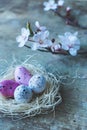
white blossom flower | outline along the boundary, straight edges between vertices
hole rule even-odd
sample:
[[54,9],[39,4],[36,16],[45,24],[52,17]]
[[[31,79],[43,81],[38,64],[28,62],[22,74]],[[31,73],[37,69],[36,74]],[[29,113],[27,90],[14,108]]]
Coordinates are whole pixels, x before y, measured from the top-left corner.
[[58,36],[62,46],[62,50],[63,49],[67,51],[69,51],[69,52],[72,56],[76,56],[77,54],[77,52],[80,48],[80,42],[78,38],[77,39],[78,32],[76,32],[73,34],[69,32],[67,32],[63,35],[65,36],[58,35],[60,36]]
[[63,6],[64,2],[64,0],[58,0],[58,6]]
[[45,32],[40,31],[42,32],[38,32],[37,34],[34,34],[33,39],[35,42],[33,43],[31,48],[33,49],[31,50],[36,50],[40,48],[44,48],[49,47],[52,45],[52,41],[48,39],[49,33],[48,31],[43,31]]
[[21,36],[20,34],[17,38],[16,36],[16,41],[20,43],[19,46],[19,47],[23,47],[28,40],[30,33],[29,29],[23,28],[21,30]]
[[47,28],[44,26],[40,26],[39,22],[37,20],[35,23],[35,27],[36,26],[38,30],[42,31],[46,31]]
[[53,10],[57,9],[57,5],[58,6],[55,2],[54,0],[49,0],[48,2],[44,2],[43,4],[45,7],[44,6],[44,11],[47,11],[51,9]]

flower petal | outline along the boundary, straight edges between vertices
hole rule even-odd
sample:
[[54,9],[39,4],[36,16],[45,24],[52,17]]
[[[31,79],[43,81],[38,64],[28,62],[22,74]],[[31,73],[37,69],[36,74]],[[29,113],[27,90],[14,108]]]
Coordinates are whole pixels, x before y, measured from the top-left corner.
[[59,0],[58,2],[58,6],[63,6],[64,2],[64,0]]
[[44,11],[49,11],[50,10],[50,6],[46,6],[44,9]]
[[43,4],[45,7],[48,3],[49,2],[44,2]]
[[69,52],[72,56],[76,56],[77,54],[77,50],[73,48],[72,47],[69,51]]
[[54,5],[55,1],[53,0],[49,0],[49,4],[52,5]]
[[43,34],[44,39],[48,38],[49,34],[49,31],[45,31]]
[[35,42],[39,42],[39,40],[41,36],[41,34],[40,33],[42,32],[38,32],[37,34],[34,34],[33,39]]
[[51,47],[52,45],[52,44],[51,40],[45,39],[43,43],[42,45],[41,43],[41,47]]
[[25,41],[24,41],[20,42],[21,43],[17,46],[19,47],[23,47],[25,45]]
[[21,35],[24,36],[29,36],[30,34],[30,33],[29,29],[23,28],[21,30]]
[[73,47],[74,49],[79,50],[80,48],[80,44],[75,44]]
[[32,50],[37,50],[39,47],[38,43],[33,43],[31,47]]
[[20,35],[16,37],[16,41],[19,42],[23,41],[22,40],[22,36]]
[[67,45],[63,44],[62,45],[62,49],[67,50],[65,51],[69,50],[69,47]]
[[57,4],[55,4],[50,8],[54,10],[57,8]]
[[68,40],[69,39],[64,36],[59,35],[58,38],[59,36],[59,40],[62,45],[68,45],[69,40],[68,42]]
[[44,11],[47,11],[51,9],[55,10],[57,7],[57,5],[54,0],[49,0],[48,2],[44,2],[43,4],[45,7],[44,6]]
[[47,28],[45,26],[41,26],[40,29],[42,31],[46,31]]
[[36,21],[35,24],[36,27],[39,28],[40,28],[40,25],[38,21]]
[[71,36],[72,34],[69,32],[65,32],[64,36],[65,35],[67,37]]
[[26,32],[26,28],[23,27],[21,30],[21,34],[25,34]]

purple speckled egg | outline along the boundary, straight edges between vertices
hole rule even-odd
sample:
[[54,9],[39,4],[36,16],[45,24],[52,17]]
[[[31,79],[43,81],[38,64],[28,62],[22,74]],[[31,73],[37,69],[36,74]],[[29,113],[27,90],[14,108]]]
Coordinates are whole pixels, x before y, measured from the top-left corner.
[[12,99],[14,96],[14,92],[16,88],[19,84],[13,80],[4,80],[0,82],[0,92],[3,96],[7,98],[11,97]]
[[30,79],[32,76],[30,72],[24,67],[20,66],[19,66],[17,67],[16,67],[14,75],[15,75],[15,79],[17,83],[18,82],[20,84],[28,85],[28,83]]

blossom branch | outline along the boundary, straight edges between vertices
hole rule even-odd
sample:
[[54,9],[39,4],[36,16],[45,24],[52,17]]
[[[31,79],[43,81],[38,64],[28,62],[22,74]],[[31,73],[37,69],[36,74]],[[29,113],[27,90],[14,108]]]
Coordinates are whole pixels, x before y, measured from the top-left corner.
[[[38,50],[42,52],[51,52],[53,54],[60,54],[67,55],[69,53],[63,50],[61,50],[53,52],[52,51],[50,48],[39,48]],[[25,47],[30,49],[31,47],[27,45],[24,45]]]
[[44,7],[44,11],[48,11],[51,10],[60,17],[66,22],[66,24],[76,27],[83,29],[87,29],[87,27],[84,27],[79,24],[74,15],[73,17],[71,11],[72,13],[72,11],[70,7],[67,7],[65,11],[66,11],[66,14],[64,15],[60,14],[62,13],[60,12],[63,7],[64,1],[65,0],[58,0],[57,4],[56,2],[55,4],[55,0],[48,0],[50,1],[46,2],[43,3]]
[[[45,26],[41,26],[37,20],[35,23],[36,30],[34,31],[33,31],[29,22],[27,24],[27,28],[22,28],[21,31],[21,35],[19,35],[16,39],[16,41],[20,44],[17,46],[21,47],[26,46],[24,47],[31,48],[33,50],[37,50],[41,51],[50,52],[54,54],[61,54],[65,55],[69,54],[73,56],[76,56],[78,51],[79,54],[86,54],[86,52],[84,51],[79,51],[80,49],[80,40],[78,38],[78,32],[73,33],[69,32],[65,32],[64,35],[58,35],[58,42],[55,38],[51,39],[49,38],[49,34],[50,34],[46,27]],[[66,15],[64,16],[59,12],[62,10],[60,10],[63,5],[64,1],[65,0],[58,0],[58,4],[57,2],[56,4],[54,0],[49,0],[48,2],[44,2],[44,7],[45,5],[44,10],[46,11],[51,10],[63,19],[66,20],[67,24],[69,24],[73,26],[76,26],[82,28],[75,19],[76,18],[72,18],[71,13],[71,9],[68,7],[66,11]],[[25,42],[30,42],[29,46],[25,44],[27,43]],[[86,29],[85,27],[84,29]]]
[[[39,48],[38,50],[42,52],[51,52],[53,54],[59,54],[68,55],[69,54],[68,51],[62,50],[62,49],[58,51],[52,52],[53,51],[49,48]],[[84,55],[82,54],[87,54],[87,51],[81,50],[77,52],[79,53],[77,54]],[[31,49],[31,47],[27,45],[24,45],[25,47]]]
[[[34,31],[33,32],[30,26],[31,25],[27,26],[30,28],[25,29],[27,28],[22,28],[21,31],[21,35],[19,35],[16,39],[17,42],[19,42],[19,47],[23,47],[24,46],[28,48],[31,48],[33,50],[38,50],[43,51],[50,52],[54,54],[62,54],[66,55],[67,54],[71,54],[72,56],[76,56],[77,54],[77,52],[80,48],[80,42],[77,36],[78,34],[78,32],[73,33],[73,34],[69,32],[65,32],[64,35],[58,35],[58,37],[59,41],[58,42],[55,38],[51,39],[49,37],[49,32],[45,26],[40,26],[39,22],[37,21],[35,22],[36,30]],[[29,46],[24,44],[26,44],[26,42],[30,42],[32,44],[29,44]],[[30,34],[32,33],[33,35]]]

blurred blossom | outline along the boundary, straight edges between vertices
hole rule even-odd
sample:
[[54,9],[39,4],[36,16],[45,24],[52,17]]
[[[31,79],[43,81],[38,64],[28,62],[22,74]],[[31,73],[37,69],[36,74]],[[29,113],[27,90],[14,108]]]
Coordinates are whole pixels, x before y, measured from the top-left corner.
[[19,42],[19,47],[23,47],[28,40],[30,33],[29,29],[23,28],[21,30],[21,36],[20,34],[17,38],[16,36],[16,41]]
[[66,9],[67,12],[71,10],[72,9],[68,6]]
[[58,6],[63,6],[64,2],[64,0],[58,0]]
[[43,4],[45,7],[44,6],[44,11],[47,11],[51,9],[53,10],[57,9],[57,5],[58,6],[55,2],[54,0],[49,0],[48,2],[44,2]]
[[65,51],[69,51],[69,52],[72,56],[76,56],[77,54],[77,52],[80,48],[80,42],[78,38],[77,39],[78,32],[76,32],[73,34],[69,32],[67,32],[63,35],[65,36],[60,35],[58,36],[61,43],[62,49],[67,50]]

